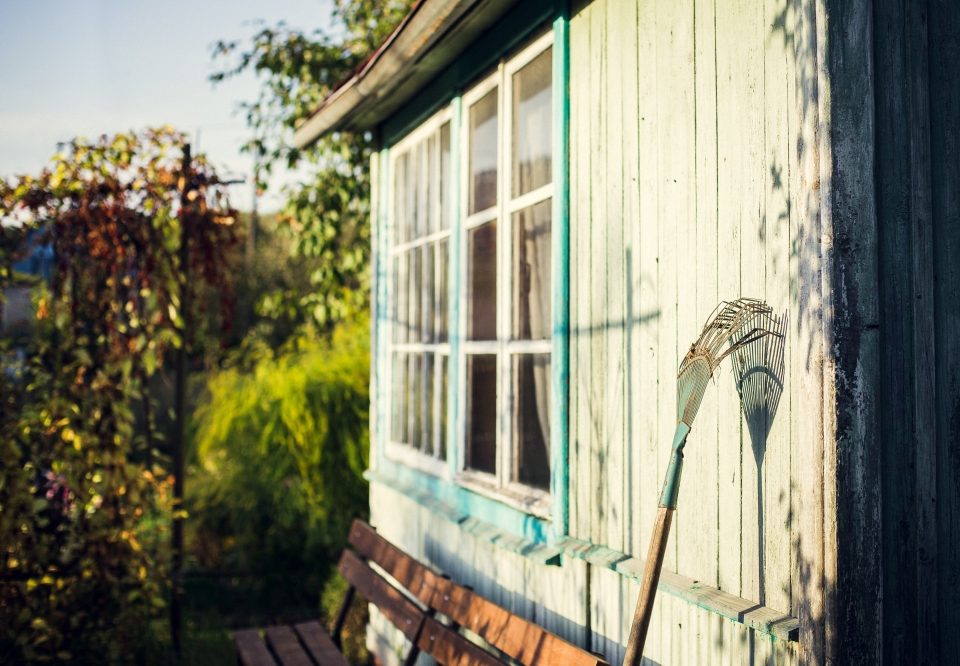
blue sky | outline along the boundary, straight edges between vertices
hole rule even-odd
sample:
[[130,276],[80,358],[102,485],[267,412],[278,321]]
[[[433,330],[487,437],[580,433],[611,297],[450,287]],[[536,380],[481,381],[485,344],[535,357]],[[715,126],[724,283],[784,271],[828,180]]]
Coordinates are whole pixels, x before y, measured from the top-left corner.
[[[253,32],[252,20],[285,21],[291,26],[308,29],[329,26],[332,0],[170,0],[147,2],[139,0],[0,0],[0,177],[39,171],[56,150],[56,143],[78,135],[91,136],[169,123],[190,134],[194,143],[220,168],[237,176],[249,176],[252,161],[238,150],[247,135],[242,117],[235,113],[238,101],[254,96],[257,82],[251,75],[213,87],[206,78],[214,69],[210,57],[211,45],[219,39],[243,38]],[[253,194],[247,186],[238,186],[232,196],[234,205],[247,210]],[[271,186],[275,189],[296,174],[278,174]],[[277,195],[269,195],[261,205],[268,209],[277,207]]]

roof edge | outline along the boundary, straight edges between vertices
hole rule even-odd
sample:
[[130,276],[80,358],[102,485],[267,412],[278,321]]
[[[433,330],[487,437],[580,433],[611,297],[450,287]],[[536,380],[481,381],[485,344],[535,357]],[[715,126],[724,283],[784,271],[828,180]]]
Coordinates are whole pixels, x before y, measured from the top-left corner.
[[398,26],[383,43],[360,67],[354,74],[325,98],[306,120],[294,131],[294,146],[302,149],[315,142],[319,137],[328,132],[347,128],[349,116],[358,108],[374,104],[388,95],[402,82],[408,70],[433,48],[439,39],[481,0],[419,0]]

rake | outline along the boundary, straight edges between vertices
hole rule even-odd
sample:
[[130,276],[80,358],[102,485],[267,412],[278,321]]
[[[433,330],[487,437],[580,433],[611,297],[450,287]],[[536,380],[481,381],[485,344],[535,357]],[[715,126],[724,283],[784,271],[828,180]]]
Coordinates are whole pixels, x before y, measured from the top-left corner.
[[644,570],[641,591],[635,611],[623,666],[639,666],[649,625],[661,569],[673,516],[676,508],[683,461],[683,449],[710,379],[717,368],[727,356],[769,335],[779,335],[774,330],[770,330],[772,309],[762,300],[741,298],[732,302],[723,302],[715,309],[697,340],[692,345],[680,364],[677,382],[677,399],[678,421],[672,445],[672,454],[668,465]]

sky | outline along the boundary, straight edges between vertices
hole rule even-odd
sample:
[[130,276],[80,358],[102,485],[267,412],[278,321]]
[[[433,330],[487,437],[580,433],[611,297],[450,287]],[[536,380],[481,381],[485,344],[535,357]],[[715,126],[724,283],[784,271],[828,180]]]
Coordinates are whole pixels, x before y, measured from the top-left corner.
[[[252,159],[238,150],[249,134],[237,109],[238,102],[254,98],[258,84],[252,73],[214,86],[206,79],[216,68],[211,59],[212,46],[217,40],[243,38],[254,34],[253,20],[262,19],[271,24],[281,20],[301,29],[329,28],[332,0],[107,0],[0,0],[0,178],[39,171],[56,151],[56,143],[78,136],[89,137],[168,124],[189,134],[195,151],[205,153],[222,174],[250,178]],[[278,173],[260,204],[262,210],[276,209],[281,201],[277,191],[282,184],[296,178],[296,174]],[[231,190],[231,203],[241,209],[250,209],[253,193],[249,185],[238,185]]]

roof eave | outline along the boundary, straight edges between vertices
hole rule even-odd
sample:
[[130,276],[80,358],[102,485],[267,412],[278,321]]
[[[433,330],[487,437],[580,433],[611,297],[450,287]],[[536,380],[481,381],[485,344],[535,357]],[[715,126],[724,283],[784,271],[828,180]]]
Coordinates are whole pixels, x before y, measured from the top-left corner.
[[[354,75],[325,98],[311,115],[295,130],[294,143],[298,148],[305,148],[327,133],[340,130],[366,131],[373,128],[385,117],[412,97],[417,86],[405,85],[411,78],[420,83],[426,83],[454,60],[470,41],[515,4],[517,0],[420,0],[386,41],[360,68]],[[442,57],[425,58],[430,52],[443,50]],[[475,11],[481,4],[484,11]]]

